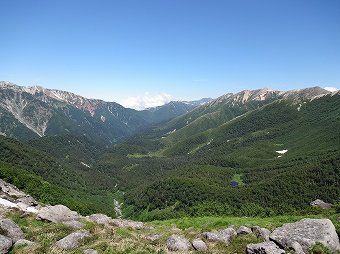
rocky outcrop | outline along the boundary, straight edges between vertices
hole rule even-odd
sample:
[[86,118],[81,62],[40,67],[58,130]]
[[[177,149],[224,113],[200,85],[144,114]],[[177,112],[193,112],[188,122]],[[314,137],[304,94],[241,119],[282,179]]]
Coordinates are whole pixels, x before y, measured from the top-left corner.
[[195,239],[192,241],[192,245],[194,249],[198,251],[202,251],[203,252],[208,250],[208,248],[205,242],[201,239]]
[[72,233],[69,235],[56,242],[55,246],[58,248],[62,249],[67,250],[73,249],[79,247],[79,246],[81,242],[84,238],[90,237],[90,233],[89,232],[85,230],[80,230],[82,231],[79,231]]
[[285,251],[281,249],[273,242],[268,241],[266,242],[255,244],[248,244],[246,248],[246,253],[249,254],[284,254],[285,252]]
[[12,246],[13,244],[12,240],[8,237],[1,235],[0,236],[0,254],[4,254],[8,253],[8,252]]
[[254,226],[253,228],[252,226],[252,232],[255,234],[257,238],[262,238],[266,240],[267,241],[269,241],[269,236],[271,232],[271,231],[265,228],[262,228],[258,226]]
[[168,250],[173,251],[189,251],[191,247],[190,241],[185,238],[181,236],[177,235],[173,235],[167,239],[167,246]]
[[19,240],[24,238],[24,234],[20,227],[11,220],[9,219],[1,219],[0,222],[0,229],[5,235],[13,240],[13,242],[15,242]]
[[322,200],[318,199],[317,199],[313,201],[309,204],[313,207],[316,207],[324,209],[328,209],[334,207],[334,205],[330,203],[327,203]]
[[330,220],[326,219],[304,219],[297,222],[293,223],[284,224],[283,226],[276,229],[270,234],[270,239],[276,243],[281,247],[285,249],[290,247],[294,241],[298,243],[302,246],[304,252],[308,252],[308,249],[317,243],[320,243],[327,247],[333,251],[339,250],[340,248],[339,239],[334,226]]
[[78,213],[69,209],[69,208],[63,205],[57,205],[53,206],[48,206],[41,208],[39,212],[38,211],[37,219],[50,221],[51,222],[58,223],[62,223],[68,221],[76,221],[80,219],[80,217]]

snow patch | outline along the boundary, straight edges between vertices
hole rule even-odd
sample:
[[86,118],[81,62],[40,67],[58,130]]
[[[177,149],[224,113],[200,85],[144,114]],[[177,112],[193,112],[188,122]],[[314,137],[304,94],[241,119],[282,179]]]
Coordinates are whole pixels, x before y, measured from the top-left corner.
[[105,117],[101,115],[101,118],[102,122],[105,122],[106,118]]
[[288,152],[288,150],[278,150],[280,151],[276,151],[276,153],[282,154],[286,154],[284,153]]
[[90,166],[83,162],[80,163],[80,164],[86,167],[91,168]]

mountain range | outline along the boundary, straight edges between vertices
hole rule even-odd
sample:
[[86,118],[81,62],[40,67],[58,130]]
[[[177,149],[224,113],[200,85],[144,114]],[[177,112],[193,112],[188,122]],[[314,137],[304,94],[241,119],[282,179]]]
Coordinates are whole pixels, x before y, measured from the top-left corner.
[[88,99],[72,93],[64,91],[52,89],[46,89],[39,86],[23,87],[7,82],[0,82],[0,118],[1,116],[0,132],[4,135],[22,140],[28,140],[34,138],[45,136],[70,134],[77,135],[84,135],[99,142],[111,143],[115,143],[128,137],[141,130],[153,125],[170,119],[188,112],[194,108],[209,101],[211,99],[203,99],[198,101],[188,102],[174,101],[162,106],[141,111],[125,108],[117,103],[104,101],[95,99]]
[[288,91],[278,91],[267,89],[247,90],[234,94],[229,93],[214,99],[204,99],[192,102],[171,102],[162,106],[141,111],[125,108],[117,103],[85,98],[68,92],[37,87],[21,87],[3,81],[0,86],[0,177],[24,190],[37,199],[50,204],[62,203],[82,213],[104,212],[114,216],[114,201],[120,203],[125,217],[149,220],[188,216],[216,215],[263,216],[289,214],[306,209],[311,201],[319,198],[335,204],[340,196],[340,93],[327,91],[319,87]]

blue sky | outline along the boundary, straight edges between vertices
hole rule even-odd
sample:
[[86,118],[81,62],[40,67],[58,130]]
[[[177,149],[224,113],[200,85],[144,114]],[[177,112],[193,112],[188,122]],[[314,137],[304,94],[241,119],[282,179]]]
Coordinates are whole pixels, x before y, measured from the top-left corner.
[[204,97],[216,97],[225,93],[264,87],[282,90],[295,89],[318,85],[322,86],[340,87],[340,1],[264,0],[125,0],[120,1],[108,0],[42,0],[0,1],[1,18],[0,25],[0,80],[11,81],[20,85],[41,85],[45,87],[67,90],[89,97],[115,101],[122,103],[144,101],[178,99],[189,100]]

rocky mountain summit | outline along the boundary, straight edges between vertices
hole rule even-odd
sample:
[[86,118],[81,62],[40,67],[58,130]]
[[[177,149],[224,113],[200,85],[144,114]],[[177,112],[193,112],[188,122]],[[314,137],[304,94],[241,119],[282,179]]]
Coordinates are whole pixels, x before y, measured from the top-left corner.
[[[175,227],[165,230],[160,226],[122,219],[115,219],[103,214],[93,214],[89,216],[82,216],[63,205],[48,205],[40,204],[30,196],[22,192],[14,186],[0,179],[0,253],[76,253],[98,253],[103,253],[103,246],[112,243],[115,248],[126,243],[131,246],[133,244],[132,239],[137,237],[138,241],[155,247],[160,251],[182,253],[221,253],[221,250],[245,237],[250,237],[256,242],[247,244],[244,253],[252,254],[259,253],[275,254],[282,253],[307,253],[314,245],[318,243],[323,245],[333,252],[340,250],[339,239],[332,221],[325,219],[303,219],[296,222],[284,224],[280,227],[271,230],[257,226],[252,227],[227,225],[224,229],[202,232],[189,229],[184,231]],[[35,228],[34,230],[47,230],[51,227],[55,230],[66,230],[47,244],[38,237],[30,234],[30,225],[38,225],[39,229]],[[216,250],[216,242],[220,247]],[[150,249],[150,253],[155,253]],[[159,233],[162,228],[162,234]]]

